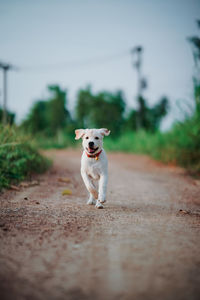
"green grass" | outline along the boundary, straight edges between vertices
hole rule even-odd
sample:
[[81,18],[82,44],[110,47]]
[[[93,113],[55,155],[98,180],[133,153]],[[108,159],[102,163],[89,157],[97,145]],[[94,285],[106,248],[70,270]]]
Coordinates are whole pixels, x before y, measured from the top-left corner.
[[139,153],[150,154],[152,150],[155,146],[155,143],[157,143],[158,139],[162,137],[159,133],[155,134],[151,134],[144,131],[141,131],[137,132],[127,132],[121,135],[119,138],[113,139],[110,137],[104,139],[104,148],[110,151],[117,151],[130,152]]
[[[155,159],[167,163],[171,163],[180,165],[186,168],[193,174],[200,174],[200,113],[196,112],[192,117],[189,117],[182,122],[176,123],[172,128],[172,129],[165,133],[158,132],[152,133],[144,131],[130,132],[126,132],[122,134],[117,138],[113,139],[112,134],[104,139],[104,146],[107,151],[119,151],[150,155]],[[37,147],[45,149],[54,148],[76,147],[79,143],[75,142],[74,137],[74,130],[61,130],[55,137],[48,137],[41,134],[34,136],[34,142]]]
[[30,142],[30,138],[26,136],[18,129],[14,127],[6,126],[0,126],[0,191],[4,188],[8,188],[12,183],[17,183],[31,175],[33,173],[41,173],[45,171],[50,166],[50,161],[43,157]]
[[106,149],[112,151],[119,151],[148,154],[157,160],[163,161],[165,163],[174,163],[182,166],[186,168],[193,174],[200,174],[200,115],[196,113],[193,117],[189,118],[183,122],[175,124],[171,130],[165,133],[158,132],[153,134],[148,132],[143,131],[135,132],[128,132],[122,135],[118,139],[106,138],[104,144]]
[[74,136],[74,131],[70,134],[67,132],[63,130],[61,130],[54,136],[47,136],[43,134],[38,134],[33,137],[33,141],[36,147],[38,147],[44,149],[52,149],[52,148],[56,149],[60,149],[70,147],[75,147],[77,143],[75,143],[75,138],[74,140],[75,134]]

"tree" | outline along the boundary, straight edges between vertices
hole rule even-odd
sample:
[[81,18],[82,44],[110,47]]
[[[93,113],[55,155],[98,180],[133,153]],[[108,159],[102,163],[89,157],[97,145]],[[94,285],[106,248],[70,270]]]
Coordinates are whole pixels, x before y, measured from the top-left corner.
[[145,129],[143,130],[154,132],[158,130],[160,126],[161,121],[166,114],[167,114],[169,106],[169,102],[167,98],[168,97],[165,97],[161,98],[159,102],[155,105],[152,107],[148,107],[146,100],[142,97],[140,96],[138,99],[138,109],[136,110],[131,110],[127,119],[126,124],[126,128],[129,129],[136,130]]
[[93,106],[94,96],[92,95],[91,88],[89,85],[85,90],[83,89],[79,90],[78,94],[77,95],[76,114],[76,116],[78,124],[79,127],[84,128],[90,127],[90,119],[89,115]]
[[36,102],[35,102],[32,107],[30,112],[26,120],[24,122],[23,120],[22,127],[27,131],[28,131],[32,133],[36,133],[38,132],[45,131],[47,127],[47,117],[46,113],[47,109],[47,102],[40,100]]
[[48,100],[47,111],[47,120],[48,126],[51,132],[54,134],[60,129],[64,128],[65,127],[70,123],[71,119],[69,111],[66,108],[66,91],[61,90],[59,86],[55,85],[55,86],[52,85],[48,87],[48,88],[52,95],[49,101]]
[[115,92],[117,93],[103,92],[97,93],[96,95],[92,94],[91,88],[89,87],[84,90],[80,90],[77,98],[76,113],[77,121],[80,127],[86,128],[90,128],[95,127],[93,128],[107,127],[112,131],[112,135],[118,134],[121,130],[124,120],[124,113],[126,105],[124,99],[122,91]]
[[[8,110],[6,114],[7,118],[7,123],[11,124],[10,125],[14,124],[15,118],[15,114],[9,111]],[[0,107],[0,123],[4,122],[3,121],[3,111]]]
[[59,86],[55,85],[51,85],[47,88],[50,92],[50,99],[44,100],[40,100],[35,102],[26,120],[23,121],[22,126],[25,130],[30,132],[34,134],[41,132],[52,136],[56,134],[61,129],[67,126],[71,121],[71,117],[69,112],[66,108],[66,91],[62,90]]

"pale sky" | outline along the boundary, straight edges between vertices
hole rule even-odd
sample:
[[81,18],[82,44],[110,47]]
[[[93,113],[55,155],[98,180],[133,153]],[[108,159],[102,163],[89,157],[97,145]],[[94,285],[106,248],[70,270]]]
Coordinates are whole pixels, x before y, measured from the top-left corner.
[[[136,85],[136,73],[131,64],[131,57],[127,52],[135,46],[140,45],[144,46],[144,54],[143,73],[148,80],[149,86],[145,93],[150,105],[155,103],[163,95],[167,95],[171,102],[172,109],[170,114],[163,123],[163,128],[168,128],[174,119],[178,118],[179,112],[175,105],[177,99],[184,99],[190,103],[192,98],[192,85],[193,63],[191,48],[186,40],[188,36],[199,34],[195,21],[200,18],[200,0],[194,0],[94,0],[5,0],[0,0],[0,61],[8,62],[22,69],[17,72],[9,72],[8,89],[8,108],[16,113],[18,122],[24,118],[34,101],[45,98],[47,94],[46,88],[47,84],[58,84],[68,90],[69,108],[74,108],[77,90],[91,84],[95,93],[101,90],[115,91],[120,88],[124,91],[129,107],[135,107]],[[77,66],[69,66],[68,62],[86,61],[92,58],[105,56],[114,56],[113,60],[82,66],[77,63]],[[2,73],[0,79],[0,105],[2,102]],[[58,66],[66,62],[66,66],[62,68],[55,68],[50,65]],[[123,52],[128,54],[121,57],[114,57]],[[48,70],[41,67],[49,64]],[[25,67],[33,67],[29,69]]]

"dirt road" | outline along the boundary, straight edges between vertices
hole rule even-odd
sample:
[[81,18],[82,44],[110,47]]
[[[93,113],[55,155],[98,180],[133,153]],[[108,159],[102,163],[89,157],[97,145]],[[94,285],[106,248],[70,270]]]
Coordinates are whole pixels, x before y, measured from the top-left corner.
[[[184,174],[184,170],[164,166],[146,157],[127,154],[109,154],[109,182],[107,202],[103,211],[86,205],[87,193],[80,177],[80,151],[64,150],[61,151],[52,151],[47,154],[54,159],[54,167],[44,175],[38,177],[40,184],[29,187],[21,187],[19,191],[9,191],[0,196],[1,213],[0,230],[0,299],[22,300],[26,299],[57,300],[113,299],[160,300],[171,299],[184,300],[200,299],[200,207],[200,182]],[[72,190],[72,195],[62,195],[62,191],[67,188]],[[62,178],[70,178],[71,182],[62,182]]]

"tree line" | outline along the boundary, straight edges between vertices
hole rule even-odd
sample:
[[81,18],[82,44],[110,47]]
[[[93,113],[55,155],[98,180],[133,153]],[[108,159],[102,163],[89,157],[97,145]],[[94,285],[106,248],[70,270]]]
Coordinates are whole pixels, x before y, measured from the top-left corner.
[[68,98],[67,91],[62,89],[57,85],[49,85],[48,90],[50,95],[48,99],[42,99],[35,102],[31,108],[29,113],[21,125],[24,130],[33,134],[41,133],[47,136],[55,136],[60,130],[64,130],[72,135],[75,128],[92,128],[107,127],[112,131],[112,135],[115,136],[119,134],[124,130],[136,131],[142,129],[152,132],[159,130],[161,121],[168,112],[169,102],[166,97],[161,98],[157,103],[157,104],[151,107],[147,104],[147,100],[141,96],[137,99],[138,105],[137,109],[128,110],[124,94],[122,91],[111,92],[105,91],[94,93],[91,87],[89,86],[84,89],[80,89],[77,94],[74,117],[73,118],[68,108]]

